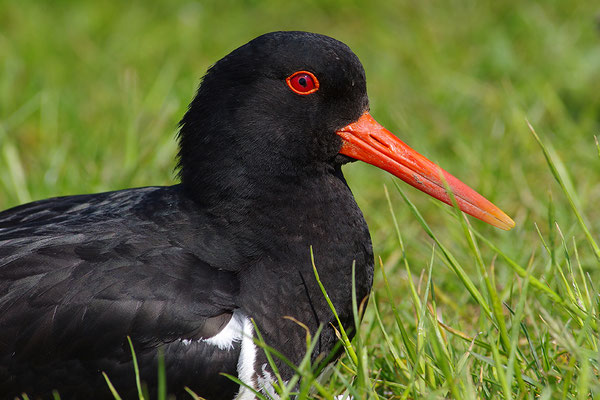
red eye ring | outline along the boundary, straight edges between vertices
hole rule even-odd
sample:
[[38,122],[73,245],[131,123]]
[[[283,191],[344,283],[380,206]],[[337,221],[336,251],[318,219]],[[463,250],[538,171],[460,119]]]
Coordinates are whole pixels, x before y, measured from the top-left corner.
[[301,95],[306,95],[311,94],[315,92],[319,89],[319,82],[315,75],[308,71],[298,71],[290,75],[287,79],[286,77],[286,82],[290,89],[294,92]]

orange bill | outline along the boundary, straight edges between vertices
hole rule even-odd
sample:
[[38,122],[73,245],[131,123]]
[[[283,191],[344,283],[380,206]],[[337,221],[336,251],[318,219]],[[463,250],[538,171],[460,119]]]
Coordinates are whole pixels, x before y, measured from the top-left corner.
[[387,171],[416,188],[447,204],[453,204],[445,188],[446,184],[454,195],[459,208],[464,212],[501,229],[508,230],[515,226],[515,222],[496,206],[472,189],[411,148],[378,123],[369,113],[365,112],[357,121],[348,125],[336,133],[343,139],[343,145],[340,153],[358,160],[366,162]]

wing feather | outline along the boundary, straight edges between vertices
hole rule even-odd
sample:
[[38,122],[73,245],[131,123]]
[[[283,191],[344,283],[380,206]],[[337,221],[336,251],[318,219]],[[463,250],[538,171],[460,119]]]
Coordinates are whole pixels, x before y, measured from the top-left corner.
[[[177,187],[164,188],[145,188],[91,195],[74,196],[50,199],[21,206],[0,213],[0,364],[50,360],[73,357],[123,357],[123,341],[128,334],[132,337],[141,351],[180,339],[197,339],[211,336],[226,324],[236,306],[236,298],[239,288],[236,271],[215,267],[203,259],[203,249],[191,243],[216,242],[211,233],[199,231],[201,217]],[[209,240],[203,240],[203,235],[209,235]]]

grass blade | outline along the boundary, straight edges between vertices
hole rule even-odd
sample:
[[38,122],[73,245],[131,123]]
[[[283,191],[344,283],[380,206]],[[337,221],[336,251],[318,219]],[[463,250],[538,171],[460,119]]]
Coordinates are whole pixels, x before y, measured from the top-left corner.
[[109,388],[109,389],[115,400],[122,400],[121,398],[112,384],[110,380],[105,372],[102,372],[102,374]]
[[337,312],[325,288],[320,279],[315,263],[313,250],[311,245],[310,250],[311,260],[314,274],[318,284],[328,304],[336,319],[341,336],[342,341],[345,349],[350,358],[353,362],[355,366],[358,366],[358,358],[356,353],[352,346],[351,342],[340,320]]
[[527,121],[528,126],[535,139],[540,146],[542,150],[547,163],[551,170],[553,176],[558,183],[566,197],[587,239],[593,250],[598,261],[600,261],[600,248],[593,238],[585,223],[581,213],[576,205],[573,197],[571,194],[571,190],[568,189],[556,166],[554,161],[548,150],[539,137],[531,124]]
[[162,349],[163,348],[159,348],[158,353],[158,375],[157,392],[157,396],[158,400],[167,400],[167,385],[166,374],[164,353]]
[[132,357],[132,360],[134,368],[136,384],[137,389],[139,398],[139,400],[144,400],[144,397],[142,391],[141,382],[138,363],[137,360],[132,341],[130,336],[127,336],[127,338],[129,345]]

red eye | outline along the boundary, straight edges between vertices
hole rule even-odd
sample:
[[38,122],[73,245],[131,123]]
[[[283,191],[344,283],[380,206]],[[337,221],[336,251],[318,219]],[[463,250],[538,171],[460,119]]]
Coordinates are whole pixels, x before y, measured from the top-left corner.
[[311,72],[305,71],[298,71],[293,74],[286,79],[286,81],[291,90],[298,94],[303,95],[310,94],[316,92],[319,88],[319,82],[317,78]]

